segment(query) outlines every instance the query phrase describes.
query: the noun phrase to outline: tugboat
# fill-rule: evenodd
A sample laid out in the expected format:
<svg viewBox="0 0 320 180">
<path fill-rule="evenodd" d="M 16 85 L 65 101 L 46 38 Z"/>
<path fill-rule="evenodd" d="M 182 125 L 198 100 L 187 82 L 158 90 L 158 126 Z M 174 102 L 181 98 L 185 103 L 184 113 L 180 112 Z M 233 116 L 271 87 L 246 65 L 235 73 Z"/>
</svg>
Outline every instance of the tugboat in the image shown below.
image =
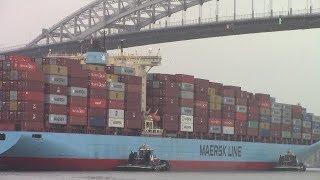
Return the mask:
<svg viewBox="0 0 320 180">
<path fill-rule="evenodd" d="M 148 146 L 144 144 L 145 145 L 140 146 L 138 152 L 131 152 L 128 159 L 128 164 L 126 165 L 117 166 L 115 170 L 120 171 L 169 171 L 170 167 L 168 162 L 164 160 L 161 160 L 154 155 L 154 150 Z"/>
<path fill-rule="evenodd" d="M 302 163 L 301 162 L 299 163 L 295 154 L 290 151 L 289 151 L 284 155 L 280 155 L 278 164 L 274 169 L 274 170 L 279 171 L 306 171 L 306 166 Z"/>
</svg>

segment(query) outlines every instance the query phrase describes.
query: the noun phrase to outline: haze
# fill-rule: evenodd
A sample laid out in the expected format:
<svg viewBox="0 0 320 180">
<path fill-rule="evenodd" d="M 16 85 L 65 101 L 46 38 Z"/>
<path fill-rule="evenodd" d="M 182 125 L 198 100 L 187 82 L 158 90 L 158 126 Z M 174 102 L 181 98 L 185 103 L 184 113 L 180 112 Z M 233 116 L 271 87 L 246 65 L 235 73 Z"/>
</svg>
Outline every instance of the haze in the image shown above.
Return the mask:
<svg viewBox="0 0 320 180">
<path fill-rule="evenodd" d="M 304 30 L 270 33 L 265 33 L 195 40 L 154 45 L 142 47 L 132 48 L 128 51 L 144 51 L 151 48 L 155 51 L 160 48 L 163 58 L 163 65 L 152 70 L 152 72 L 171 73 L 179 73 L 192 74 L 200 78 L 204 78 L 214 81 L 221 82 L 227 85 L 237 85 L 248 91 L 266 93 L 270 94 L 280 102 L 294 104 L 300 103 L 310 111 L 320 115 L 320 100 L 319 96 L 320 82 L 320 53 L 319 49 L 320 43 L 320 29 L 314 29 L 312 30 Z M 53 1 L 45 0 L 0 0 L 0 48 L 20 44 L 24 44 L 30 41 L 40 33 L 42 28 L 48 28 L 68 15 L 91 1 L 92 0 L 57 0 Z M 249 13 L 251 10 L 247 8 L 251 4 L 251 0 L 238 0 L 239 13 Z M 273 3 L 279 5 L 273 8 L 276 10 L 287 10 L 287 0 L 278 0 Z M 257 12 L 268 9 L 268 1 L 261 0 L 256 3 Z M 293 8 L 299 9 L 308 7 L 305 1 L 293 1 Z M 214 3 L 204 11 L 204 14 L 211 18 L 214 14 Z M 221 15 L 232 15 L 232 5 L 227 8 L 221 8 Z M 314 0 L 312 3 L 314 7 L 320 8 L 320 0 Z M 196 15 L 197 8 L 194 8 L 187 13 Z M 225 4 L 230 4 L 233 0 L 225 0 Z M 198 17 L 194 15 L 194 20 Z M 180 15 L 176 15 L 173 19 Z"/>
</svg>

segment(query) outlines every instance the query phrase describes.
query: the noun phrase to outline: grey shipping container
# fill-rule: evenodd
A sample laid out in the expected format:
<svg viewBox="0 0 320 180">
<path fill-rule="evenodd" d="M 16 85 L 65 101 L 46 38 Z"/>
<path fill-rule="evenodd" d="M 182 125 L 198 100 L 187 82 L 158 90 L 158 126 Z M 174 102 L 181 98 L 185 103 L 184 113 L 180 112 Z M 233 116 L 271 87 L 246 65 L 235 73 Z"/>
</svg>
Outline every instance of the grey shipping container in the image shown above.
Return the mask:
<svg viewBox="0 0 320 180">
<path fill-rule="evenodd" d="M 280 103 L 272 103 L 272 109 L 276 109 L 281 110 L 282 108 L 282 104 Z"/>
<path fill-rule="evenodd" d="M 271 114 L 273 115 L 271 116 L 277 117 L 281 117 L 282 113 L 281 109 L 272 109 Z"/>
<path fill-rule="evenodd" d="M 10 91 L 10 101 L 16 101 L 17 99 L 17 91 Z"/>
<path fill-rule="evenodd" d="M 180 98 L 185 99 L 194 99 L 194 93 L 193 92 L 185 91 L 181 91 L 180 94 Z"/>
<path fill-rule="evenodd" d="M 58 95 L 50 94 L 48 95 L 46 95 L 45 98 L 45 102 L 49 104 L 65 105 L 67 105 L 67 96 Z"/>
<path fill-rule="evenodd" d="M 230 105 L 235 105 L 235 98 L 227 97 L 223 97 L 223 104 Z"/>
<path fill-rule="evenodd" d="M 292 124 L 292 119 L 290 118 L 282 118 L 282 123 L 285 124 Z"/>
<path fill-rule="evenodd" d="M 311 128 L 312 127 L 312 123 L 309 121 L 303 121 L 303 123 L 302 123 L 304 128 Z"/>
<path fill-rule="evenodd" d="M 307 133 L 302 133 L 302 139 L 309 140 L 311 139 L 311 134 Z"/>
<path fill-rule="evenodd" d="M 193 116 L 194 113 L 193 108 L 187 107 L 181 107 L 181 111 L 180 114 L 182 115 Z"/>
<path fill-rule="evenodd" d="M 209 126 L 209 133 L 211 133 L 220 134 L 221 132 L 221 126 Z"/>
<path fill-rule="evenodd" d="M 18 71 L 17 70 L 14 70 L 10 71 L 10 80 L 18 80 Z"/>
<path fill-rule="evenodd" d="M 125 89 L 125 84 L 124 83 L 114 82 L 110 82 L 108 85 L 108 90 L 113 91 L 119 91 L 123 92 Z"/>
<path fill-rule="evenodd" d="M 282 121 L 280 117 L 272 117 L 271 122 L 274 123 L 281 123 L 281 121 Z"/>
<path fill-rule="evenodd" d="M 126 67 L 115 66 L 114 69 L 114 74 L 129 75 L 133 75 L 131 76 L 135 75 L 135 70 L 134 68 Z"/>
<path fill-rule="evenodd" d="M 152 86 L 153 84 L 153 88 L 159 88 L 160 86 L 160 82 L 159 81 L 155 81 L 151 83 L 153 83 Z"/>
<path fill-rule="evenodd" d="M 183 91 L 188 91 L 193 92 L 194 90 L 194 85 L 189 83 L 180 83 L 179 86 L 182 92 Z"/>
<path fill-rule="evenodd" d="M 68 77 L 64 76 L 54 75 L 46 75 L 45 80 L 46 83 L 58 85 L 65 86 L 69 85 L 68 84 Z"/>
<path fill-rule="evenodd" d="M 302 134 L 300 133 L 292 133 L 292 138 L 295 139 L 301 139 Z"/>
<path fill-rule="evenodd" d="M 71 96 L 86 97 L 88 96 L 88 92 L 87 88 L 74 87 L 70 87 L 69 90 L 69 95 Z"/>
</svg>

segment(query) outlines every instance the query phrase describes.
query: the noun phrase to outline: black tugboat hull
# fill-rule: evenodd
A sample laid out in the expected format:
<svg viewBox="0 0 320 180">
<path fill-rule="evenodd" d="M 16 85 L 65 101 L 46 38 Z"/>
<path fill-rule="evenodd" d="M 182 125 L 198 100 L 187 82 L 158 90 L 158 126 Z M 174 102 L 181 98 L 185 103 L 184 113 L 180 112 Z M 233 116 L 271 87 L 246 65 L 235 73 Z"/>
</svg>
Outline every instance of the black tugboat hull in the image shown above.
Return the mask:
<svg viewBox="0 0 320 180">
<path fill-rule="evenodd" d="M 147 166 L 131 165 L 123 165 L 125 166 L 120 166 L 116 167 L 116 169 L 114 170 L 119 171 L 155 171 L 155 168 L 152 166 Z"/>
<path fill-rule="evenodd" d="M 276 167 L 272 170 L 277 171 L 306 171 L 306 168 L 305 167 L 295 166 L 294 167 L 290 166 L 278 166 Z"/>
</svg>

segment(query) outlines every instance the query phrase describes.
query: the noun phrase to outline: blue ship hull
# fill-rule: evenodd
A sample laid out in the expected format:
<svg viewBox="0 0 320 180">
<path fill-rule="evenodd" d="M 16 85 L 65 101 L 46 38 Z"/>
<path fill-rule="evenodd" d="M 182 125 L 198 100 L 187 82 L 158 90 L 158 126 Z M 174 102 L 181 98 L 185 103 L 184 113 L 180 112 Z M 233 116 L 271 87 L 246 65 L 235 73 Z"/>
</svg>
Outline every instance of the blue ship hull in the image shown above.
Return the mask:
<svg viewBox="0 0 320 180">
<path fill-rule="evenodd" d="M 160 159 L 167 160 L 170 164 L 170 169 L 182 171 L 191 170 L 264 170 L 273 168 L 276 164 L 280 155 L 290 150 L 294 152 L 299 158 L 319 148 L 319 143 L 310 146 L 302 145 L 277 144 L 229 141 L 187 139 L 147 137 L 80 134 L 55 133 L 45 132 L 33 133 L 35 132 L 2 132 L 6 134 L 6 140 L 0 141 L 0 166 L 2 169 L 17 170 L 90 170 L 94 171 L 103 170 L 111 170 L 120 165 L 126 164 L 128 155 L 132 151 L 136 151 L 139 146 L 146 144 L 155 149 L 155 153 Z M 35 134 L 41 134 L 41 138 L 32 136 Z"/>
</svg>

